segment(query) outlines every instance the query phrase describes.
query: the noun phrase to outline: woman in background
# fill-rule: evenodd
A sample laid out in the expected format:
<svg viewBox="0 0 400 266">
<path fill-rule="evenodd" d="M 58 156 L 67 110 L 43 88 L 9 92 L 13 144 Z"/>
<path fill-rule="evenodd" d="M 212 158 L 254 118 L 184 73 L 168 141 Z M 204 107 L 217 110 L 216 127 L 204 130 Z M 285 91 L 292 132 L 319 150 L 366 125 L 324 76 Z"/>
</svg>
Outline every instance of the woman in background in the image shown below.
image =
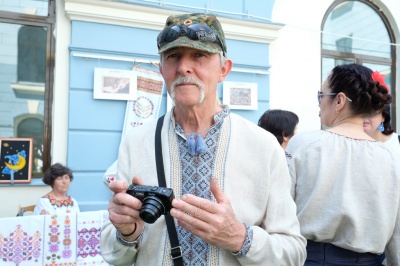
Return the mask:
<svg viewBox="0 0 400 266">
<path fill-rule="evenodd" d="M 80 211 L 77 201 L 67 194 L 70 184 L 73 179 L 73 175 L 71 169 L 68 168 L 59 163 L 56 163 L 49 168 L 44 174 L 43 178 L 43 182 L 48 185 L 52 187 L 52 191 L 40 198 L 35 208 L 34 213 L 36 215 L 63 214 L 66 213 L 75 213 Z"/>
<path fill-rule="evenodd" d="M 398 157 L 400 161 L 400 138 L 398 134 L 396 134 L 392 128 L 391 121 L 390 109 L 390 105 L 386 105 L 381 112 L 371 117 L 364 119 L 363 127 L 365 132 L 370 136 L 376 140 L 381 142 L 387 147 L 395 152 L 399 153 Z M 384 252 L 380 257 L 381 261 L 384 261 L 385 257 Z M 390 93 L 389 88 L 385 83 L 389 93 Z"/>
<path fill-rule="evenodd" d="M 275 135 L 277 139 L 282 148 L 285 150 L 288 143 L 291 137 L 296 133 L 299 120 L 298 116 L 294 113 L 290 111 L 275 109 L 270 109 L 265 112 L 260 118 L 257 125 Z"/>
<path fill-rule="evenodd" d="M 376 77 L 370 69 L 357 64 L 335 66 L 318 93 L 321 122 L 328 129 L 297 133 L 290 141 L 286 149 L 289 169 L 292 180 L 292 196 L 295 200 L 302 235 L 307 239 L 307 259 L 305 265 L 382 265 L 379 256 L 385 251 L 388 265 L 400 265 L 400 165 L 397 161 L 396 154 L 364 132 L 363 123 L 365 117 L 370 117 L 381 112 L 385 106 L 391 103 L 392 98 L 385 86 Z"/>
<path fill-rule="evenodd" d="M 399 135 L 394 132 L 391 125 L 390 105 L 386 105 L 381 112 L 371 117 L 364 119 L 364 125 L 363 123 L 364 131 L 375 140 L 385 143 L 383 144 L 390 149 L 398 150 L 396 151 L 400 153 Z"/>
</svg>

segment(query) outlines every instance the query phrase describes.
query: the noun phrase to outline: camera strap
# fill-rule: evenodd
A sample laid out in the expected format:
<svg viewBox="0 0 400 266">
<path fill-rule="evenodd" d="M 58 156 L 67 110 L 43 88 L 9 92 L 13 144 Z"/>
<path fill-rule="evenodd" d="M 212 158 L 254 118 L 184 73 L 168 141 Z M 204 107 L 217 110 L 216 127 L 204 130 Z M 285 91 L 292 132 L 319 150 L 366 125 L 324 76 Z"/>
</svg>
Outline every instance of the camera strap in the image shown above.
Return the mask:
<svg viewBox="0 0 400 266">
<path fill-rule="evenodd" d="M 165 114 L 158 119 L 157 124 L 155 136 L 155 154 L 157 170 L 158 182 L 160 187 L 167 187 L 166 182 L 163 161 L 162 154 L 161 135 L 161 131 L 163 124 Z M 179 244 L 179 241 L 174 221 L 173 217 L 169 215 L 165 215 L 165 219 L 169 236 L 171 247 L 171 255 L 173 262 L 175 266 L 183 266 L 182 250 Z"/>
</svg>

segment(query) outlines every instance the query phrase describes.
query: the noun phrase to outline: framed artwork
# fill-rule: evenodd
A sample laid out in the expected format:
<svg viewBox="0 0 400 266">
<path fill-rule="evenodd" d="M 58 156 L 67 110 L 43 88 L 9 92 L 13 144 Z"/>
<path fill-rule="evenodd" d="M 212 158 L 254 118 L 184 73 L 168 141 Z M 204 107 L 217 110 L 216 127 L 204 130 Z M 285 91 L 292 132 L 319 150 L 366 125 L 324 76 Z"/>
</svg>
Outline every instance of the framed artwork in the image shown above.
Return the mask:
<svg viewBox="0 0 400 266">
<path fill-rule="evenodd" d="M 257 83 L 251 83 L 229 82 L 223 82 L 223 104 L 228 105 L 230 109 L 254 110 L 258 110 L 258 92 L 257 87 L 258 89 Z"/>
<path fill-rule="evenodd" d="M 33 138 L 0 138 L 0 183 L 30 183 L 31 181 L 32 168 Z"/>
<path fill-rule="evenodd" d="M 94 93 L 93 95 L 95 99 L 120 100 L 136 100 L 137 94 L 137 76 L 134 71 L 111 69 L 95 68 L 94 73 Z"/>
</svg>

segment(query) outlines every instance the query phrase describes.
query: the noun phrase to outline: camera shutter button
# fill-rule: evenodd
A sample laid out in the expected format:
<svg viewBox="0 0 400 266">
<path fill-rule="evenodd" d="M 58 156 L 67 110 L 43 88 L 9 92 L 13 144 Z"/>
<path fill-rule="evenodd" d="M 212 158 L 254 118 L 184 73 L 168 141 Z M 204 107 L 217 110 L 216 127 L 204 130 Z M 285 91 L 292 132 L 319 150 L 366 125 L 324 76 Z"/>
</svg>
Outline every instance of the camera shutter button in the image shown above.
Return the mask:
<svg viewBox="0 0 400 266">
<path fill-rule="evenodd" d="M 156 186 L 154 186 L 149 189 L 152 191 L 157 191 L 158 187 Z"/>
</svg>

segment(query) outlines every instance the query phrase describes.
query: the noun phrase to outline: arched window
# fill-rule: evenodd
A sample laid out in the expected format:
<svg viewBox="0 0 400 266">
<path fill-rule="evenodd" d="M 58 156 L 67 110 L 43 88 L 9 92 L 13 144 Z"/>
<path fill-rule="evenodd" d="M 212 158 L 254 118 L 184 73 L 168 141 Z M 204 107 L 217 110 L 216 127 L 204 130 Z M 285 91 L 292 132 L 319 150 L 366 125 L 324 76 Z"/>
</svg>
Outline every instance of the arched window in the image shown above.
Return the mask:
<svg viewBox="0 0 400 266">
<path fill-rule="evenodd" d="M 334 66 L 346 63 L 356 63 L 364 65 L 385 75 L 385 82 L 390 86 L 392 94 L 394 89 L 394 69 L 395 47 L 390 44 L 395 43 L 393 33 L 387 19 L 379 10 L 379 8 L 369 1 L 361 0 L 346 1 L 340 0 L 334 2 L 328 10 L 324 18 L 322 25 L 322 34 L 321 38 L 322 42 L 322 73 L 321 77 L 324 81 Z M 393 127 L 396 128 L 395 121 L 395 112 L 393 112 L 392 121 Z M 392 106 L 395 106 L 394 101 Z"/>
<path fill-rule="evenodd" d="M 33 164 L 32 168 L 34 173 L 42 173 L 43 162 L 42 158 L 43 152 L 43 133 L 44 125 L 43 120 L 35 117 L 29 117 L 25 118 L 18 123 L 16 121 L 17 130 L 17 134 L 16 134 L 18 138 L 33 138 L 33 148 L 34 146 L 33 155 Z"/>
<path fill-rule="evenodd" d="M 47 38 L 45 28 L 41 27 L 31 26 L 23 26 L 19 29 L 18 36 L 18 73 L 17 78 L 18 82 L 38 83 L 43 84 L 45 83 L 46 73 L 46 40 Z"/>
</svg>

